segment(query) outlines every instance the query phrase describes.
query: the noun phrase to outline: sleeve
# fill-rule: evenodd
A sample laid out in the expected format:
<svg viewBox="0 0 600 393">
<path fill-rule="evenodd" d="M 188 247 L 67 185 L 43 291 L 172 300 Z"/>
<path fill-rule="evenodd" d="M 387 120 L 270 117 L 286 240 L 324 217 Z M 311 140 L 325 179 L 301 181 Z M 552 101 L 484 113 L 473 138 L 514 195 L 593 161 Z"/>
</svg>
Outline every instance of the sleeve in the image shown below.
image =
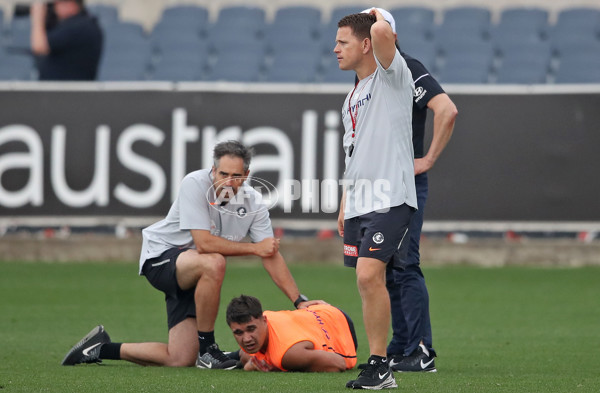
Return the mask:
<svg viewBox="0 0 600 393">
<path fill-rule="evenodd" d="M 209 204 L 206 194 L 207 190 L 202 187 L 198 180 L 190 176 L 186 176 L 181 182 L 178 199 L 179 204 L 180 230 L 189 230 L 193 229 L 210 230 L 211 225 L 210 220 L 210 214 L 209 209 L 213 208 Z"/>
<path fill-rule="evenodd" d="M 441 86 L 437 81 L 430 73 L 422 63 L 415 59 L 408 58 L 406 62 L 411 72 L 414 81 L 415 87 L 414 104 L 421 109 L 425 108 L 430 100 L 434 97 L 445 92 Z"/>
<path fill-rule="evenodd" d="M 413 86 L 413 81 L 411 73 L 404 58 L 400 54 L 400 52 L 396 49 L 394 58 L 389 68 L 387 69 L 383 68 L 376 55 L 375 57 L 374 55 L 377 67 L 382 74 L 387 75 L 387 77 L 391 82 L 392 85 L 397 85 L 404 86 L 408 85 Z"/>
<path fill-rule="evenodd" d="M 255 216 L 249 231 L 249 235 L 253 243 L 257 243 L 267 238 L 274 237 L 273 232 L 269 214 L 267 209 L 261 209 Z"/>
</svg>

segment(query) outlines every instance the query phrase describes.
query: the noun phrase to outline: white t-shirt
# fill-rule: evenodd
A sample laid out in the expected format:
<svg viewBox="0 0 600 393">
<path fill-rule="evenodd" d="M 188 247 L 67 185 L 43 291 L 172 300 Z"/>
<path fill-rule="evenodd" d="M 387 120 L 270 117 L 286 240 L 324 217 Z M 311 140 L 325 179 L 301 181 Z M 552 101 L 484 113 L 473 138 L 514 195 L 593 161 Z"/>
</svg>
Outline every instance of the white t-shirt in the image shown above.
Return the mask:
<svg viewBox="0 0 600 393">
<path fill-rule="evenodd" d="M 141 273 L 144 262 L 148 259 L 157 257 L 168 249 L 176 247 L 183 248 L 195 248 L 190 229 L 209 230 L 212 235 L 238 242 L 248 236 L 254 242 L 259 242 L 269 237 L 274 237 L 267 207 L 262 204 L 261 194 L 245 183 L 239 188 L 235 198 L 224 206 L 215 203 L 216 199 L 213 187 L 213 180 L 210 168 L 193 172 L 185 176 L 181 183 L 178 195 L 165 218 L 142 230 L 143 241 L 139 264 L 139 272 Z"/>
<path fill-rule="evenodd" d="M 343 140 L 343 148 L 346 153 L 344 178 L 346 189 L 345 211 L 343 216 L 347 219 L 375 211 L 406 204 L 416 209 L 417 203 L 414 179 L 414 154 L 412 140 L 412 112 L 414 84 L 410 71 L 400 53 L 396 50 L 395 57 L 386 71 L 376 58 L 377 68 L 373 74 L 361 80 L 347 96 L 342 109 L 342 118 L 345 129 Z M 355 129 L 353 133 L 353 122 L 354 117 Z M 348 154 L 352 148 L 352 155 Z"/>
</svg>

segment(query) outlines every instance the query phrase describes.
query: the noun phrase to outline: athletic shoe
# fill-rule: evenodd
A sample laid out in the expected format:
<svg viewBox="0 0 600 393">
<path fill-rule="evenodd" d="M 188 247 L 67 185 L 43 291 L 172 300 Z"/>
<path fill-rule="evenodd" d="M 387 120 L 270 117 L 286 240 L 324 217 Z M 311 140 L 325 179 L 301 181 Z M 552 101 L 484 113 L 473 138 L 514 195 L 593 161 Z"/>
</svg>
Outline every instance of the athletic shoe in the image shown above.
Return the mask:
<svg viewBox="0 0 600 393">
<path fill-rule="evenodd" d="M 99 357 L 100 353 L 100 349 L 103 344 L 111 342 L 109 335 L 105 331 L 103 325 L 99 325 L 93 329 L 68 352 L 62 362 L 62 365 L 74 365 L 82 363 L 101 363 L 101 359 Z"/>
<path fill-rule="evenodd" d="M 199 352 L 196 364 L 196 368 L 207 369 L 220 369 L 231 370 L 235 368 L 237 364 L 237 360 L 230 358 L 221 351 L 216 343 L 215 343 L 208 347 L 207 352 L 201 355 Z"/>
<path fill-rule="evenodd" d="M 357 379 L 349 381 L 346 385 L 346 387 L 355 389 L 380 390 L 386 388 L 395 388 L 398 386 L 396 382 L 392 371 L 387 362 L 378 362 L 370 357 L 368 363 L 359 367 L 363 370 L 359 374 Z"/>
<path fill-rule="evenodd" d="M 404 372 L 437 372 L 434 360 L 435 354 L 430 352 L 422 343 L 412 354 L 408 356 L 395 356 L 391 358 L 390 365 L 393 371 Z"/>
</svg>

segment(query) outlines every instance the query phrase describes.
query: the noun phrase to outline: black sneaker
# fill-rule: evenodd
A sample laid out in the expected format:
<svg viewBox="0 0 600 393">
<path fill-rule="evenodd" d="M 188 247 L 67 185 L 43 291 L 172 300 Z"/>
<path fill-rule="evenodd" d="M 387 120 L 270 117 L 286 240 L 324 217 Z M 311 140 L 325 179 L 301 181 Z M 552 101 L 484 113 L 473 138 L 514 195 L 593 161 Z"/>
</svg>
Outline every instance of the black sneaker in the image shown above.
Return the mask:
<svg viewBox="0 0 600 393">
<path fill-rule="evenodd" d="M 220 369 L 231 370 L 235 368 L 237 364 L 237 360 L 230 358 L 221 351 L 216 343 L 215 343 L 208 347 L 207 352 L 201 355 L 199 352 L 196 363 L 196 367 L 202 369 Z"/>
<path fill-rule="evenodd" d="M 387 362 L 376 361 L 370 357 L 368 363 L 360 366 L 362 370 L 359 374 L 357 379 L 349 381 L 346 385 L 346 387 L 355 389 L 380 390 L 386 388 L 396 388 L 397 386 L 393 373 Z"/>
<path fill-rule="evenodd" d="M 435 353 L 431 353 L 422 343 L 412 354 L 408 356 L 395 356 L 390 359 L 390 366 L 393 371 L 402 372 L 437 372 L 434 361 Z"/>
<path fill-rule="evenodd" d="M 103 344 L 111 342 L 109 335 L 105 331 L 103 325 L 99 325 L 93 329 L 68 352 L 62 362 L 62 365 L 74 365 L 82 363 L 101 363 L 101 359 L 99 357 L 100 353 L 100 349 Z"/>
</svg>

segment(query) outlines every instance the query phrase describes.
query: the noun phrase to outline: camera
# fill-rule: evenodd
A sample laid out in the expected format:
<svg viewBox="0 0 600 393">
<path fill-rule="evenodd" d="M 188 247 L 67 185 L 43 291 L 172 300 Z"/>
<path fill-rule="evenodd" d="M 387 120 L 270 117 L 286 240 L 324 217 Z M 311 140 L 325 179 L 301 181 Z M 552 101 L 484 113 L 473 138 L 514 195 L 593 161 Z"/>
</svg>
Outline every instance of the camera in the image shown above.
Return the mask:
<svg viewBox="0 0 600 393">
<path fill-rule="evenodd" d="M 50 30 L 57 24 L 58 20 L 56 14 L 54 10 L 54 1 L 50 1 L 46 3 L 47 7 L 47 11 L 45 24 L 46 26 L 46 30 Z M 31 5 L 29 4 L 16 4 L 14 9 L 13 18 L 27 17 L 30 15 Z"/>
</svg>

